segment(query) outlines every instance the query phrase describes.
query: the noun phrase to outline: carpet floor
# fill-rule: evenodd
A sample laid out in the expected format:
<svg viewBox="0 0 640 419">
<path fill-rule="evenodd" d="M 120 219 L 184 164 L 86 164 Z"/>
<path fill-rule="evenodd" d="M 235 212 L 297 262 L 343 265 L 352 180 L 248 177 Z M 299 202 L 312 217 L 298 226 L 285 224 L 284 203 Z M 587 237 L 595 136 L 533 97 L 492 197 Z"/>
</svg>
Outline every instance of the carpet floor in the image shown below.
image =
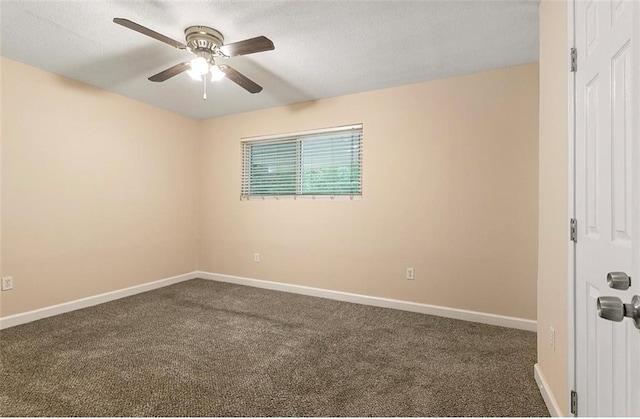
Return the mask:
<svg viewBox="0 0 640 419">
<path fill-rule="evenodd" d="M 0 331 L 0 413 L 5 416 L 428 416 L 549 416 L 532 376 L 536 354 L 536 333 L 394 310 L 196 279 L 164 288 Z"/>
</svg>

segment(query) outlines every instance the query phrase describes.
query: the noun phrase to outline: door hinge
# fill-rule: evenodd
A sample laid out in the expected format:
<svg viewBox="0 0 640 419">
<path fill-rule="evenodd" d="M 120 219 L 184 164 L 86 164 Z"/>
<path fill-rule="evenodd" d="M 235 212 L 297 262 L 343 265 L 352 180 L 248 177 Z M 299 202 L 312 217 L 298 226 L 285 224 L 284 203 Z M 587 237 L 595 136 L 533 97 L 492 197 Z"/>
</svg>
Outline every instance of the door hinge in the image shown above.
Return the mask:
<svg viewBox="0 0 640 419">
<path fill-rule="evenodd" d="M 577 221 L 575 218 L 571 218 L 573 219 L 570 219 L 570 240 L 574 242 L 577 242 Z"/>
<path fill-rule="evenodd" d="M 577 50 L 574 46 L 570 51 L 571 67 L 571 72 L 576 72 L 577 70 Z"/>
<path fill-rule="evenodd" d="M 578 401 L 578 396 L 576 391 L 572 390 L 571 393 L 571 414 L 576 415 L 577 417 Z"/>
</svg>

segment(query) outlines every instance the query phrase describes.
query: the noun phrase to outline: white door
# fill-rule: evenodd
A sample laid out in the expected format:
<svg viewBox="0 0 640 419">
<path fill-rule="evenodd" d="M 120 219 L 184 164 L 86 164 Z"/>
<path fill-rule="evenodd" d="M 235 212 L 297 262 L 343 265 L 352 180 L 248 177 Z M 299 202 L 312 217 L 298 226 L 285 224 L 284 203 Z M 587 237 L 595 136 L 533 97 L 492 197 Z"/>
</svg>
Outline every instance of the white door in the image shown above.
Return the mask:
<svg viewBox="0 0 640 419">
<path fill-rule="evenodd" d="M 576 385 L 578 396 L 578 416 L 640 416 L 640 331 L 630 317 L 618 322 L 598 317 L 598 297 L 618 297 L 622 303 L 630 303 L 634 295 L 640 295 L 640 50 L 640 0 L 576 0 L 574 5 L 575 41 L 578 59 L 575 77 L 575 197 L 577 228 L 575 279 Z M 606 277 L 612 272 L 623 272 L 631 277 L 629 288 L 625 290 L 609 288 Z M 611 307 L 619 312 L 607 311 L 610 318 L 624 313 L 624 306 L 613 301 L 601 300 L 604 309 Z M 626 278 L 618 274 L 620 287 L 624 288 Z M 632 316 L 632 307 L 628 304 L 626 314 Z"/>
</svg>

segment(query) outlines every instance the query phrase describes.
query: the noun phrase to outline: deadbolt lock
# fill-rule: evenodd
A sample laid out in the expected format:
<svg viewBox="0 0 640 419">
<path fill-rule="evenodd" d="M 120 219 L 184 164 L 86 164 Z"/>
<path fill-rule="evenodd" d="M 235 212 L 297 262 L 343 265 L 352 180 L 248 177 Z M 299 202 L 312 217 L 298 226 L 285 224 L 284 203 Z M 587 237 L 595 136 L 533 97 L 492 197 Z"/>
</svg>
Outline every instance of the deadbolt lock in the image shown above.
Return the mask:
<svg viewBox="0 0 640 419">
<path fill-rule="evenodd" d="M 631 279 L 626 273 L 622 272 L 611 272 L 607 274 L 607 283 L 610 288 L 621 290 L 626 290 L 630 288 L 631 284 Z"/>
</svg>

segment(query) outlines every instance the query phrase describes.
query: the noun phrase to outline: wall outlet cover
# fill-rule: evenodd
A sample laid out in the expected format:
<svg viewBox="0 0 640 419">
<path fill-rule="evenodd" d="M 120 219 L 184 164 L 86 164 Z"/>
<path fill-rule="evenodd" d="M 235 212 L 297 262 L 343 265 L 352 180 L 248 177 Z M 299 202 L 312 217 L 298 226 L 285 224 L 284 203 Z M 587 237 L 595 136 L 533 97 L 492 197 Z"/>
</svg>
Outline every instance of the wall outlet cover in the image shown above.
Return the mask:
<svg viewBox="0 0 640 419">
<path fill-rule="evenodd" d="M 13 288 L 13 277 L 3 277 L 2 280 L 2 291 L 6 291 L 14 289 Z"/>
<path fill-rule="evenodd" d="M 406 271 L 406 279 L 411 280 L 413 280 L 415 276 L 415 269 L 413 268 L 407 268 Z"/>
</svg>

